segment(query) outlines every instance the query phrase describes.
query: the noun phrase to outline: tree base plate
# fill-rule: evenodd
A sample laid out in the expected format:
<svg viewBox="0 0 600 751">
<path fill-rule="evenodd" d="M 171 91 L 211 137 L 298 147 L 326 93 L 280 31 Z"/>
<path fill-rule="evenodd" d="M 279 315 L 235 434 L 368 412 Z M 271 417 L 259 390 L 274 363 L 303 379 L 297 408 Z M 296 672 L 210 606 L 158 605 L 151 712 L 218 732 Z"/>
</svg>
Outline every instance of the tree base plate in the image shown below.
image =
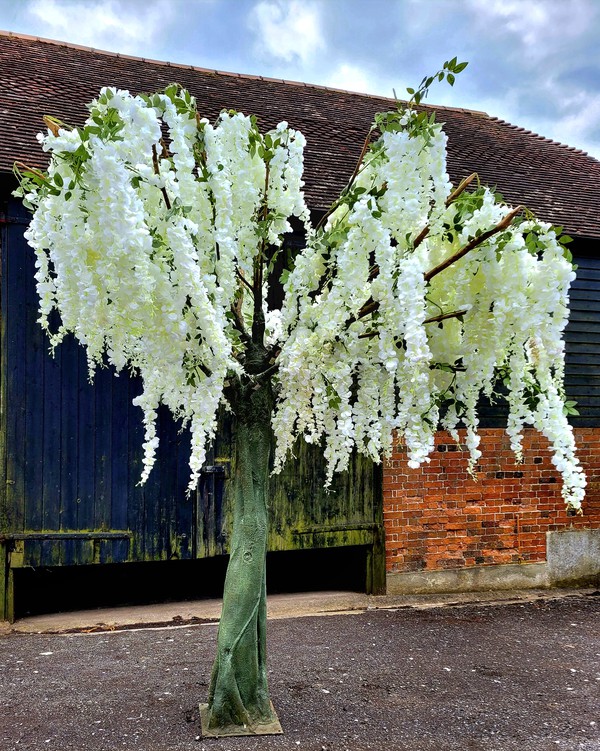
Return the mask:
<svg viewBox="0 0 600 751">
<path fill-rule="evenodd" d="M 267 723 L 260 723 L 253 725 L 232 725 L 222 728 L 208 728 L 209 713 L 208 704 L 199 704 L 202 736 L 208 738 L 239 736 L 269 735 L 282 734 L 283 730 L 280 723 L 272 704 L 270 704 L 274 720 Z"/>
</svg>

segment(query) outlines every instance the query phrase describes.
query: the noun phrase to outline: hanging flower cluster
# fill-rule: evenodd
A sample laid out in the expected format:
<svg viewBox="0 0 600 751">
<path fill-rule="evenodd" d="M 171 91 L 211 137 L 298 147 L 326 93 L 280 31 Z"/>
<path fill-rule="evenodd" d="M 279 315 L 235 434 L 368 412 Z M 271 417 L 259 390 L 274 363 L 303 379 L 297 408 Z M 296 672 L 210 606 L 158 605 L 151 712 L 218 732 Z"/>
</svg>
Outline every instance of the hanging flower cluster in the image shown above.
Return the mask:
<svg viewBox="0 0 600 751">
<path fill-rule="evenodd" d="M 190 489 L 195 486 L 205 455 L 205 443 L 215 435 L 217 411 L 228 377 L 275 377 L 279 396 L 272 424 L 277 442 L 276 471 L 281 468 L 297 437 L 323 443 L 329 477 L 346 466 L 354 448 L 377 460 L 390 454 L 395 434 L 404 436 L 411 468 L 428 459 L 439 424 L 458 437 L 457 427 L 464 426 L 472 471 L 480 455 L 477 407 L 482 394 L 494 400 L 501 391 L 509 404 L 508 435 L 519 458 L 523 425 L 534 424 L 551 442 L 567 505 L 579 510 L 586 482 L 576 456 L 572 430 L 564 414 L 563 371 L 568 288 L 575 275 L 554 229 L 519 210 L 512 210 L 485 188 L 452 190 L 446 170 L 446 136 L 433 119 L 408 109 L 377 116 L 378 138 L 368 149 L 355 175 L 322 224 L 311 228 L 302 190 L 304 137 L 284 123 L 261 135 L 254 118 L 224 112 L 214 125 L 201 118 L 189 93 L 173 85 L 162 94 L 135 97 L 124 91 L 102 90 L 83 129 L 52 128 L 40 141 L 52 157 L 47 177 L 30 172 L 20 191 L 35 213 L 26 236 L 36 252 L 40 318 L 54 348 L 69 331 L 86 347 L 90 370 L 107 361 L 119 370 L 127 366 L 140 373 L 144 389 L 135 402 L 143 409 L 146 434 L 143 481 L 152 469 L 158 440 L 154 423 L 160 402 L 191 426 L 192 440 Z M 305 224 L 306 245 L 282 280 L 285 298 L 280 311 L 267 307 L 269 276 L 293 215 Z M 251 338 L 266 354 L 264 373 L 246 372 L 244 354 Z M 60 312 L 61 327 L 51 332 L 48 318 L 55 308 Z M 258 313 L 267 325 L 253 326 Z"/>
<path fill-rule="evenodd" d="M 190 490 L 195 487 L 205 456 L 205 445 L 215 434 L 217 413 L 227 375 L 243 370 L 238 358 L 240 336 L 232 321 L 231 310 L 240 294 L 239 278 L 252 279 L 254 263 L 264 245 L 263 238 L 289 231 L 288 217 L 295 214 L 305 220 L 308 214 L 301 195 L 304 137 L 284 124 L 262 136 L 254 119 L 235 113 L 223 113 L 214 126 L 197 116 L 194 98 L 174 85 L 161 94 L 133 97 L 126 91 L 102 89 L 83 128 L 71 130 L 54 126 L 39 140 L 52 157 L 47 177 L 31 173 L 22 188 L 25 200 L 35 211 L 26 237 L 37 253 L 37 288 L 40 299 L 40 324 L 48 331 L 53 349 L 69 331 L 86 347 L 90 373 L 106 361 L 120 370 L 127 366 L 142 376 L 143 392 L 134 401 L 143 409 L 145 429 L 143 482 L 152 468 L 158 443 L 156 428 L 157 409 L 161 402 L 191 427 L 192 441 Z M 53 309 L 59 310 L 61 323 L 57 332 L 50 331 L 49 317 Z"/>
<path fill-rule="evenodd" d="M 309 442 L 325 441 L 330 483 L 333 472 L 346 468 L 353 447 L 377 461 L 381 455 L 389 455 L 396 432 L 404 436 L 411 468 L 427 460 L 434 445 L 434 434 L 440 423 L 458 439 L 457 426 L 464 425 L 472 472 L 480 455 L 477 408 L 481 395 L 496 399 L 495 391 L 504 389 L 509 406 L 508 429 L 512 448 L 520 459 L 523 425 L 533 424 L 551 441 L 555 464 L 563 477 L 563 495 L 568 505 L 579 510 L 586 481 L 576 456 L 572 430 L 564 413 L 562 333 L 567 321 L 568 288 L 575 275 L 552 227 L 531 218 L 521 218 L 485 187 L 451 196 L 445 157 L 446 140 L 440 126 L 425 120 L 419 130 L 415 127 L 416 113 L 404 112 L 379 118 L 380 137 L 366 155 L 361 171 L 330 215 L 326 226 L 309 237 L 307 249 L 286 281 L 285 328 L 279 375 L 282 390 L 273 424 L 278 441 L 277 466 L 281 466 L 298 432 Z"/>
</svg>

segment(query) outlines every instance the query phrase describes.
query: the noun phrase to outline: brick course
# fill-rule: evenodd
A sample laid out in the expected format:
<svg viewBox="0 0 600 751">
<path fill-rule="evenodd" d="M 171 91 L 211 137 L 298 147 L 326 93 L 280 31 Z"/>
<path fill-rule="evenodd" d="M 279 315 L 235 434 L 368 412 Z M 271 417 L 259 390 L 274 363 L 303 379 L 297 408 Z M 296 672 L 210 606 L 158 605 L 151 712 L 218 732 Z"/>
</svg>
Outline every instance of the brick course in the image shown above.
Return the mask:
<svg viewBox="0 0 600 751">
<path fill-rule="evenodd" d="M 545 561 L 546 554 L 546 532 L 570 528 L 600 528 L 600 429 L 580 428 L 575 430 L 579 456 L 587 475 L 588 485 L 582 516 L 568 517 L 561 494 L 561 480 L 551 461 L 547 440 L 533 429 L 526 431 L 523 443 L 523 464 L 517 464 L 503 429 L 481 429 L 481 449 L 483 454 L 476 468 L 476 479 L 467 472 L 468 451 L 443 431 L 436 435 L 436 449 L 429 462 L 414 470 L 408 468 L 404 447 L 400 445 L 384 467 L 383 484 L 384 521 L 386 534 L 386 565 L 388 572 L 450 569 L 483 565 Z"/>
</svg>

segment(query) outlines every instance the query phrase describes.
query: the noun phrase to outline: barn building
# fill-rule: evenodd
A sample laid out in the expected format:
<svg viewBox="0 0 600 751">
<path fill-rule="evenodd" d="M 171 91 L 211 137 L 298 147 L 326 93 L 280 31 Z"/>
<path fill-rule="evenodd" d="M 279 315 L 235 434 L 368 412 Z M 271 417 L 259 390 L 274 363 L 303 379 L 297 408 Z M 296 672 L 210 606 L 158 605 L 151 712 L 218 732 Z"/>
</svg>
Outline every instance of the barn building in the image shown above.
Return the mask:
<svg viewBox="0 0 600 751">
<path fill-rule="evenodd" d="M 46 113 L 76 125 L 85 118 L 85 106 L 105 84 L 137 92 L 158 90 L 176 81 L 195 94 L 202 114 L 213 120 L 223 108 L 256 114 L 263 129 L 285 119 L 308 139 L 305 176 L 307 201 L 315 216 L 322 214 L 350 178 L 374 114 L 395 106 L 392 100 L 293 82 L 221 72 L 126 56 L 0 31 L 0 197 L 1 304 L 0 513 L 0 621 L 29 611 L 35 598 L 51 592 L 57 607 L 69 607 L 79 588 L 87 591 L 89 605 L 104 602 L 104 592 L 124 582 L 132 595 L 141 585 L 129 572 L 148 571 L 155 586 L 164 575 L 172 594 L 189 597 L 207 592 L 202 582 L 187 590 L 186 564 L 204 562 L 204 569 L 192 569 L 203 581 L 220 580 L 229 529 L 226 490 L 230 445 L 225 421 L 195 495 L 186 499 L 188 438 L 165 412 L 160 414 L 161 453 L 148 483 L 141 488 L 142 432 L 141 412 L 130 403 L 140 389 L 136 379 L 101 370 L 90 385 L 83 350 L 67 340 L 52 359 L 37 320 L 33 254 L 23 237 L 29 214 L 12 195 L 14 161 L 43 169 L 46 160 L 35 137 Z M 571 293 L 571 318 L 567 331 L 567 394 L 580 405 L 573 423 L 589 485 L 582 517 L 566 517 L 559 482 L 543 438 L 532 430 L 526 433 L 524 464 L 515 465 L 498 413 L 486 412 L 477 482 L 468 476 L 463 448 L 441 432 L 431 462 L 418 470 L 409 470 L 401 447 L 381 469 L 358 458 L 329 495 L 323 491 L 324 466 L 306 447 L 275 482 L 269 547 L 278 562 L 276 586 L 325 587 L 350 571 L 353 585 L 373 593 L 421 592 L 552 585 L 566 581 L 589 581 L 600 574 L 600 163 L 581 151 L 557 143 L 483 113 L 454 108 L 436 108 L 449 138 L 449 170 L 453 183 L 476 171 L 484 183 L 495 185 L 509 203 L 524 204 L 571 235 L 578 276 Z M 60 578 L 64 571 L 79 573 L 79 579 Z M 299 234 L 289 242 L 301 246 Z"/>
</svg>

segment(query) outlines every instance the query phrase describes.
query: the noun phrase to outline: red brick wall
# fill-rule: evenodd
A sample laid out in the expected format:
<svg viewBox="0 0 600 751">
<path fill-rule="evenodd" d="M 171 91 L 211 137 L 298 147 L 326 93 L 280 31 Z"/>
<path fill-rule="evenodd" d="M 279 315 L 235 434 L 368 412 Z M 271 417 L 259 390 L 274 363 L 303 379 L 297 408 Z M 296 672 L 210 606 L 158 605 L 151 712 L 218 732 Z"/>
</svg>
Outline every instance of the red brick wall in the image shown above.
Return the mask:
<svg viewBox="0 0 600 751">
<path fill-rule="evenodd" d="M 583 517 L 567 517 L 560 491 L 560 477 L 551 462 L 546 440 L 533 429 L 527 431 L 524 440 L 524 462 L 517 466 L 506 435 L 502 429 L 481 430 L 483 454 L 476 468 L 476 481 L 466 470 L 468 453 L 446 433 L 440 432 L 436 438 L 436 449 L 428 463 L 415 470 L 408 469 L 405 450 L 401 445 L 384 467 L 383 486 L 384 520 L 386 535 L 387 570 L 397 572 L 457 568 L 490 564 L 544 561 L 546 553 L 545 532 L 570 527 L 600 527 L 600 428 L 575 430 L 579 456 L 587 474 L 588 484 Z"/>
</svg>

